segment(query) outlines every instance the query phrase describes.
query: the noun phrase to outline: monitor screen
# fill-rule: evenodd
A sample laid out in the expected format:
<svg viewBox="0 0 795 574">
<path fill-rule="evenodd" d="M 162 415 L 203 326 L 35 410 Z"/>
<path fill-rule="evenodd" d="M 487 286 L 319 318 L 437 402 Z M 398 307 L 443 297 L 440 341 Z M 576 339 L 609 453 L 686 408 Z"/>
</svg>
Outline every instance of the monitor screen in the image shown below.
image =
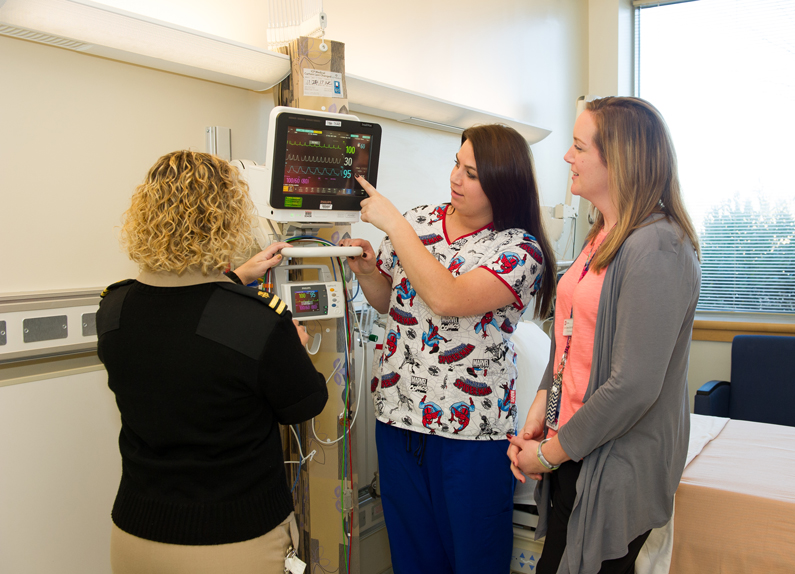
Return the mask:
<svg viewBox="0 0 795 574">
<path fill-rule="evenodd" d="M 294 318 L 301 320 L 305 318 L 321 318 L 329 316 L 329 285 L 324 283 L 316 284 L 291 284 L 286 287 L 286 299 Z M 335 309 L 337 306 L 337 300 L 335 294 L 332 302 Z"/>
<path fill-rule="evenodd" d="M 294 303 L 293 310 L 295 314 L 315 313 L 320 312 L 320 298 L 318 289 L 293 290 Z"/>
<path fill-rule="evenodd" d="M 353 176 L 360 175 L 376 186 L 380 147 L 381 129 L 378 124 L 297 113 L 283 112 L 276 119 L 271 185 L 270 206 L 276 209 L 321 210 L 335 210 L 355 211 L 360 209 L 359 203 L 368 195 Z"/>
</svg>

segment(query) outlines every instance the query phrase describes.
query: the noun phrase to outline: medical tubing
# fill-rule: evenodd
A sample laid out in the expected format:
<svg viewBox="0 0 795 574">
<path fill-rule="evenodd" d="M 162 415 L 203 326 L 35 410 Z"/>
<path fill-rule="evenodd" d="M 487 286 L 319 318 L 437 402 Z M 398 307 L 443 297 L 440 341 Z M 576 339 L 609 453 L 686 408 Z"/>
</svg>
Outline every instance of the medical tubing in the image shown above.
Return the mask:
<svg viewBox="0 0 795 574">
<path fill-rule="evenodd" d="M 342 436 L 333 441 L 321 440 L 317 435 L 315 428 L 315 417 L 311 421 L 312 434 L 321 445 L 333 445 L 343 439 L 343 444 L 340 501 L 342 528 L 344 536 L 343 544 L 347 546 L 347 551 L 344 555 L 345 571 L 350 574 L 350 567 L 352 550 L 353 506 L 351 503 L 347 532 L 345 506 L 346 478 L 351 479 L 353 475 L 351 431 L 355 422 L 360 405 L 361 392 L 357 393 L 356 409 L 353 416 L 349 421 L 351 383 L 349 374 L 350 354 L 352 347 L 352 327 L 350 323 L 351 308 L 349 306 L 350 300 L 342 259 L 337 257 L 337 262 L 342 276 L 344 289 L 346 293 L 344 322 L 346 342 L 344 351 L 345 401 L 344 410 L 342 414 L 344 431 Z M 299 479 L 303 462 L 312 456 L 313 452 L 308 458 L 303 455 L 299 437 L 294 428 L 290 426 L 298 444 L 300 461 L 289 461 L 285 464 L 300 464 L 291 490 L 291 494 L 295 489 Z M 332 242 L 316 236 L 296 236 L 284 240 L 289 243 L 300 241 L 314 241 L 325 245 L 334 246 Z M 273 288 L 270 282 L 271 269 L 268 269 L 262 279 L 264 286 Z M 340 361 L 326 380 L 326 385 L 342 366 Z M 333 256 L 330 258 L 335 281 L 337 277 Z M 354 310 L 353 315 L 360 333 L 362 328 Z M 363 357 L 360 381 L 364 376 L 364 368 L 365 362 Z"/>
</svg>

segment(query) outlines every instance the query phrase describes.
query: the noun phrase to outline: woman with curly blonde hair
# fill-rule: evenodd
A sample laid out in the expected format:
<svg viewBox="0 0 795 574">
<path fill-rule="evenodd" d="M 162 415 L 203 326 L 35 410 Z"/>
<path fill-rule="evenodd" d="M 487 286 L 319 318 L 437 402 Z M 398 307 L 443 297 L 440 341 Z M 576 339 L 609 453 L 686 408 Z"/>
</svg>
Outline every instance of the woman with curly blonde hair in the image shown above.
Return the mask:
<svg viewBox="0 0 795 574">
<path fill-rule="evenodd" d="M 121 243 L 127 248 L 130 258 L 148 271 L 182 273 L 192 267 L 204 274 L 222 270 L 228 266 L 236 256 L 246 252 L 254 242 L 251 228 L 254 218 L 254 207 L 248 195 L 248 187 L 235 168 L 225 161 L 212 155 L 187 151 L 177 151 L 161 157 L 150 170 L 145 181 L 136 188 L 130 208 L 125 212 Z"/>
<path fill-rule="evenodd" d="M 296 424 L 319 414 L 328 400 L 324 377 L 316 371 L 304 349 L 307 335 L 296 325 L 282 300 L 243 286 L 280 261 L 277 251 L 287 244 L 275 243 L 229 274 L 222 271 L 252 247 L 253 206 L 245 183 L 230 163 L 208 154 L 179 150 L 161 157 L 135 192 L 122 229 L 122 240 L 131 258 L 142 267 L 138 279 L 119 282 L 105 290 L 97 317 L 98 353 L 107 370 L 109 386 L 115 394 L 122 422 L 119 444 L 123 464 L 121 481 L 112 512 L 111 563 L 114 574 L 164 573 L 283 573 L 287 555 L 298 543 L 291 495 L 287 483 L 278 424 Z"/>
</svg>

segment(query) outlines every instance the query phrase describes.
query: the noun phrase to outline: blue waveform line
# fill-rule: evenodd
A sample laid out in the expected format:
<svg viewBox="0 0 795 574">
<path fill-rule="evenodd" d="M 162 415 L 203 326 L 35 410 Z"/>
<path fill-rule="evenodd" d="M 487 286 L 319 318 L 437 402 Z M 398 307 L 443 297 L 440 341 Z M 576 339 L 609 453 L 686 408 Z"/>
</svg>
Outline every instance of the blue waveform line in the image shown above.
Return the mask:
<svg viewBox="0 0 795 574">
<path fill-rule="evenodd" d="M 326 168 L 314 167 L 288 166 L 287 173 L 293 173 L 317 175 L 325 175 L 343 177 L 342 170 L 338 170 Z"/>
</svg>

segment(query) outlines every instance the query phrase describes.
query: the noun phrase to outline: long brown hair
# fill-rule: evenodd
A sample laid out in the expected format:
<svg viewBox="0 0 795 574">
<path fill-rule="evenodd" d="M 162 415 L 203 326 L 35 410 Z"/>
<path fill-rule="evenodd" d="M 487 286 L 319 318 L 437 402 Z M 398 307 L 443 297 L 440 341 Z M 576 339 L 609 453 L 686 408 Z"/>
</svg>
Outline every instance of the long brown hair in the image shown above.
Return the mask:
<svg viewBox="0 0 795 574">
<path fill-rule="evenodd" d="M 615 227 L 608 235 L 595 256 L 591 266 L 594 271 L 600 271 L 609 265 L 628 236 L 635 230 L 653 213 L 661 213 L 675 222 L 693 245 L 700 259 L 700 250 L 696 232 L 682 200 L 679 182 L 676 155 L 668 128 L 660 112 L 651 104 L 639 98 L 625 97 L 609 97 L 591 101 L 586 104 L 586 111 L 592 114 L 597 127 L 593 142 L 607 168 L 610 198 L 616 206 L 618 219 Z M 604 228 L 604 217 L 599 212 L 587 238 L 589 242 Z"/>
<path fill-rule="evenodd" d="M 473 148 L 480 184 L 492 207 L 494 229 L 501 231 L 514 228 L 521 229 L 534 236 L 542 251 L 544 262 L 540 287 L 535 295 L 534 316 L 544 319 L 549 316 L 553 303 L 556 280 L 556 265 L 555 256 L 544 230 L 541 217 L 539 196 L 531 153 L 527 141 L 514 129 L 503 125 L 493 124 L 471 127 L 463 132 L 461 144 L 469 140 Z"/>
</svg>

